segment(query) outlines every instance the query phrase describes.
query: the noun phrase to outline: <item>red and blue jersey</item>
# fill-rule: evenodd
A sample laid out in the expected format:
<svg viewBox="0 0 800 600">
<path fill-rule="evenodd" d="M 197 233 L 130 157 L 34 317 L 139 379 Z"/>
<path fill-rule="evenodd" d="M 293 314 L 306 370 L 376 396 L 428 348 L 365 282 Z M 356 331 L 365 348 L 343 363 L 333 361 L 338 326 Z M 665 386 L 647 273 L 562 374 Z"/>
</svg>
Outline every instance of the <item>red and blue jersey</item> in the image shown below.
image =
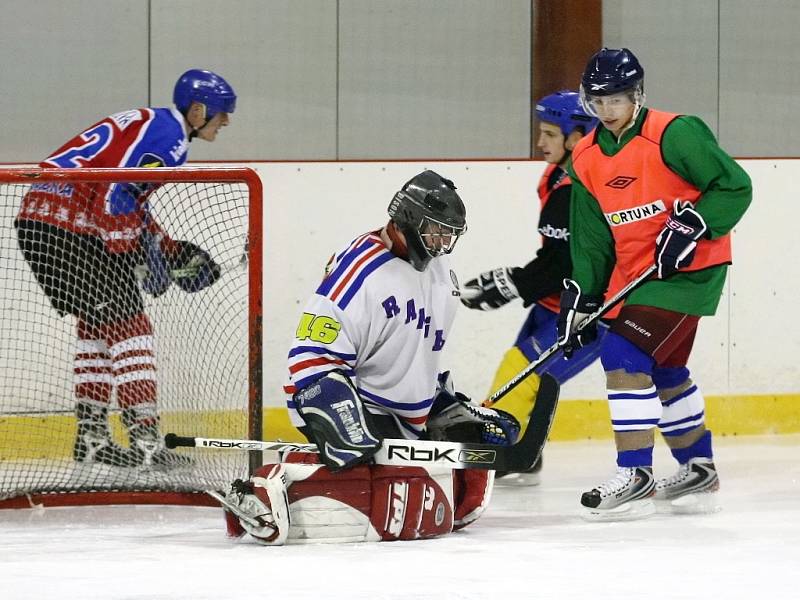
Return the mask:
<svg viewBox="0 0 800 600">
<path fill-rule="evenodd" d="M 33 184 L 23 201 L 17 218 L 41 221 L 77 233 L 100 237 L 110 252 L 129 252 L 137 247 L 139 234 L 146 227 L 155 231 L 160 230 L 149 214 L 148 198 L 156 186 L 152 184 L 132 183 L 66 183 Z M 177 110 L 168 108 L 141 108 L 114 114 L 93 125 L 70 140 L 39 164 L 43 168 L 176 167 L 186 162 L 189 141 L 182 116 Z"/>
</svg>

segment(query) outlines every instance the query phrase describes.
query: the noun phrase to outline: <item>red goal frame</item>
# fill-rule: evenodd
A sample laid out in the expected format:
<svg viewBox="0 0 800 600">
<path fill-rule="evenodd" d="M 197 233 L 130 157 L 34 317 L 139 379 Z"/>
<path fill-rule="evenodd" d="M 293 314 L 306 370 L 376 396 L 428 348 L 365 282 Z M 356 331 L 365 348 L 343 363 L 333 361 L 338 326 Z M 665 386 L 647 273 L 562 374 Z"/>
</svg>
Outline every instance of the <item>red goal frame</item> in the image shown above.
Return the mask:
<svg viewBox="0 0 800 600">
<path fill-rule="evenodd" d="M 155 183 L 240 183 L 247 187 L 249 199 L 248 220 L 248 391 L 248 434 L 250 439 L 262 440 L 263 418 L 262 364 L 263 246 L 263 187 L 260 177 L 253 169 L 245 167 L 182 167 L 178 168 L 89 168 L 68 169 L 48 168 L 0 168 L 0 184 L 19 184 L 79 182 L 84 183 L 142 182 Z M 218 506 L 219 502 L 202 492 L 142 491 L 119 491 L 58 492 L 24 495 L 0 501 L 0 508 L 30 508 L 40 506 L 77 506 L 119 504 L 162 504 L 208 506 Z M 251 471 L 260 464 L 260 453 L 252 452 L 250 458 Z"/>
</svg>

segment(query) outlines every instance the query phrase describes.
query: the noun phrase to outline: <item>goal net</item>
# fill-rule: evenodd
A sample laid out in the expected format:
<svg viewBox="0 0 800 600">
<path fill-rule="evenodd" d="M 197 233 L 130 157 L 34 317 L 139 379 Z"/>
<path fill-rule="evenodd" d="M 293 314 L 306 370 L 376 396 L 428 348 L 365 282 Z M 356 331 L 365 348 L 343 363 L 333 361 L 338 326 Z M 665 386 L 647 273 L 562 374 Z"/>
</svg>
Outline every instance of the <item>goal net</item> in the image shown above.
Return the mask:
<svg viewBox="0 0 800 600">
<path fill-rule="evenodd" d="M 90 458 L 76 445 L 79 429 L 77 407 L 83 400 L 104 412 L 113 445 L 129 452 L 133 447 L 130 423 L 123 416 L 125 405 L 138 403 L 137 389 L 155 396 L 160 436 L 172 431 L 180 435 L 261 439 L 261 184 L 256 172 L 245 168 L 149 169 L 0 169 L 0 504 L 0 508 L 40 504 L 151 503 L 212 504 L 201 490 L 225 488 L 233 479 L 249 475 L 251 458 L 243 454 L 183 449 L 174 451 L 187 459 L 171 464 L 110 464 Z M 89 261 L 108 246 L 90 235 L 67 232 L 64 243 L 81 242 L 46 255 L 20 237 L 20 206 L 26 205 L 25 221 L 60 233 L 58 211 L 68 210 L 67 221 L 81 220 L 81 212 L 121 187 L 140 198 L 146 195 L 151 215 L 171 240 L 187 241 L 202 249 L 219 265 L 218 279 L 198 292 L 174 283 L 156 298 L 144 289 L 150 271 L 135 269 L 129 294 L 116 301 L 123 317 L 105 316 L 96 331 L 114 331 L 115 323 L 127 315 L 144 313 L 153 331 L 147 336 L 128 335 L 128 350 L 147 337 L 146 352 L 115 353 L 111 342 L 99 334 L 87 335 L 80 314 L 88 301 L 91 315 L 108 308 L 88 291 L 87 279 L 95 268 L 79 268 L 84 250 Z M 82 299 L 75 310 L 59 305 L 58 294 L 71 294 Z M 129 250 L 130 262 L 112 263 L 120 273 L 145 260 Z M 23 199 L 33 190 L 57 199 L 53 205 Z M 135 227 L 113 235 L 129 236 L 132 246 L 138 243 L 139 230 Z M 149 388 L 123 384 L 146 383 Z"/>
</svg>

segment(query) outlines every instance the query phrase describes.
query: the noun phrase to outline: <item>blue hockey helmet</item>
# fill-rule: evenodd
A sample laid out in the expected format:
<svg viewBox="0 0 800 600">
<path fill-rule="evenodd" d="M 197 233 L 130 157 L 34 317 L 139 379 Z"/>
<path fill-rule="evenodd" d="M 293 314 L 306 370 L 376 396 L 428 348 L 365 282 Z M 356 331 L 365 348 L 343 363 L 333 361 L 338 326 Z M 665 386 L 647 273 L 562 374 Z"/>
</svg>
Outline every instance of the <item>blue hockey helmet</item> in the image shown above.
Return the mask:
<svg viewBox="0 0 800 600">
<path fill-rule="evenodd" d="M 597 119 L 587 114 L 582 107 L 579 93 L 567 90 L 563 90 L 541 98 L 536 104 L 535 110 L 538 119 L 558 126 L 565 137 L 569 136 L 577 127 L 582 127 L 585 135 L 597 125 Z"/>
<path fill-rule="evenodd" d="M 424 271 L 432 259 L 443 254 L 449 254 L 453 249 L 458 239 L 466 230 L 466 210 L 453 182 L 430 170 L 426 170 L 412 178 L 395 194 L 388 208 L 388 214 L 406 238 L 409 262 L 418 271 Z"/>
<path fill-rule="evenodd" d="M 636 89 L 642 94 L 643 88 L 644 70 L 635 55 L 628 48 L 615 49 L 603 48 L 591 57 L 582 76 L 581 85 L 582 94 L 593 96 L 607 96 L 629 90 Z"/>
<path fill-rule="evenodd" d="M 192 69 L 181 75 L 175 85 L 173 97 L 173 101 L 178 110 L 185 114 L 193 101 L 206 105 L 206 118 L 210 120 L 213 116 L 219 112 L 233 113 L 236 105 L 236 95 L 232 87 L 224 78 L 208 70 Z"/>
</svg>

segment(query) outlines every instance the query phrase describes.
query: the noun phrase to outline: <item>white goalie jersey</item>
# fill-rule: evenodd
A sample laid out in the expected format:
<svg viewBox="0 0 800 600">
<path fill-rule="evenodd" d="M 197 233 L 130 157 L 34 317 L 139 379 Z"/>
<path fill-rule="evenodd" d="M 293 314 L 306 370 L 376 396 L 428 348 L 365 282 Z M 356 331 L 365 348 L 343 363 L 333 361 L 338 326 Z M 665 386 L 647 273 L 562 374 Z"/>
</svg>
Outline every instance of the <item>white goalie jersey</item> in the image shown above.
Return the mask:
<svg viewBox="0 0 800 600">
<path fill-rule="evenodd" d="M 381 238 L 378 230 L 358 237 L 330 260 L 323 280 L 304 308 L 288 358 L 289 381 L 285 388 L 290 416 L 295 426 L 304 423 L 295 409 L 292 395 L 336 368 L 350 377 L 368 410 L 393 415 L 407 438 L 416 438 L 423 431 L 436 391 L 442 351 L 446 343 L 459 301 L 458 285 L 447 255 L 432 259 L 423 273 L 415 270 L 412 265 L 392 253 Z"/>
</svg>

